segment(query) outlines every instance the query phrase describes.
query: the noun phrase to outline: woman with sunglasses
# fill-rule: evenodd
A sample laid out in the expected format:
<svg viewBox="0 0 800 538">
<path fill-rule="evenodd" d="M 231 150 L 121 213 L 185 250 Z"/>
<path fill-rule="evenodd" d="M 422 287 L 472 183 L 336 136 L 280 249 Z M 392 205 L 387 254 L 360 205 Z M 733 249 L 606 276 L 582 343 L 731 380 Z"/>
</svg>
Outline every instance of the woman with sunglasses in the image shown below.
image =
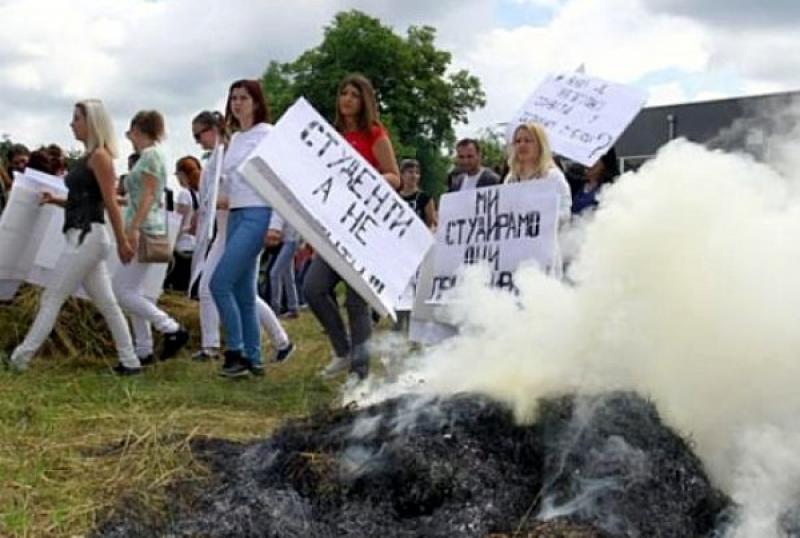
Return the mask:
<svg viewBox="0 0 800 538">
<path fill-rule="evenodd" d="M 219 314 L 208 286 L 225 248 L 225 240 L 228 217 L 228 198 L 222 195 L 218 197 L 215 214 L 216 235 L 207 254 L 195 251 L 195 256 L 206 256 L 199 282 L 198 294 L 200 303 L 201 339 L 201 349 L 192 355 L 193 360 L 204 361 L 218 356 L 220 347 Z M 213 151 L 204 168 L 201 177 L 201 192 L 212 181 L 217 165 L 217 146 L 226 142 L 226 126 L 224 117 L 218 112 L 203 111 L 194 118 L 192 125 L 194 140 L 206 151 Z M 256 297 L 256 309 L 259 323 L 267 333 L 273 348 L 271 362 L 284 362 L 294 350 L 294 346 L 272 309 L 260 297 Z"/>
</svg>

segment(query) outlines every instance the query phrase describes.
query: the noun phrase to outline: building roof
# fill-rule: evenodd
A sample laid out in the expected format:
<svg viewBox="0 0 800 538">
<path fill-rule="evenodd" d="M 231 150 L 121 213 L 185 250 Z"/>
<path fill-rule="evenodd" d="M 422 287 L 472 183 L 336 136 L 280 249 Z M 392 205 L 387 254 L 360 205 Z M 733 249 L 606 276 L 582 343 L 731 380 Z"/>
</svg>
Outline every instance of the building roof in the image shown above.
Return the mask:
<svg viewBox="0 0 800 538">
<path fill-rule="evenodd" d="M 650 107 L 643 109 L 622 135 L 615 146 L 619 157 L 650 156 L 671 139 L 681 137 L 716 148 L 732 151 L 746 151 L 757 157 L 762 157 L 769 136 L 788 134 L 797 126 L 800 118 L 800 91 Z"/>
</svg>

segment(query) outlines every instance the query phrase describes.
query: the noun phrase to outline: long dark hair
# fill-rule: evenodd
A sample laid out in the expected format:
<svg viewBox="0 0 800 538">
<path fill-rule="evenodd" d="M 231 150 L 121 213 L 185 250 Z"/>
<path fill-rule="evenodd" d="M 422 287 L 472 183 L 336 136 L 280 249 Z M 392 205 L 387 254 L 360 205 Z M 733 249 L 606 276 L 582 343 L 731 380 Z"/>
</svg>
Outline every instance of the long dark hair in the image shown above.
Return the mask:
<svg viewBox="0 0 800 538">
<path fill-rule="evenodd" d="M 259 81 L 248 79 L 242 79 L 234 82 L 230 86 L 226 103 L 225 116 L 226 124 L 233 130 L 239 130 L 241 126 L 238 119 L 236 119 L 231 110 L 231 98 L 233 90 L 239 88 L 244 89 L 249 95 L 254 102 L 253 124 L 267 122 L 271 122 L 271 113 L 265 96 Z"/>
<path fill-rule="evenodd" d="M 360 93 L 362 105 L 356 122 L 359 130 L 365 131 L 369 131 L 374 125 L 379 124 L 379 113 L 375 91 L 370 81 L 364 76 L 358 73 L 353 73 L 346 76 L 339 84 L 336 97 L 335 117 L 334 126 L 341 132 L 344 128 L 343 120 L 340 115 L 338 100 L 343 89 L 347 86 L 353 86 Z"/>
</svg>

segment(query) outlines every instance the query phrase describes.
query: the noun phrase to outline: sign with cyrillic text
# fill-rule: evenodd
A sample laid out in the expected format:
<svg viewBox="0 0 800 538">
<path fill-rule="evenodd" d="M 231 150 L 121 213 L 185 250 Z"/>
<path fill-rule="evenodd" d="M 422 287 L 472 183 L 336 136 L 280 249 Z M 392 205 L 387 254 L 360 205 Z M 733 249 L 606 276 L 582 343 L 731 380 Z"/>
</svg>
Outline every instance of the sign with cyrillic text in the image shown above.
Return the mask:
<svg viewBox="0 0 800 538">
<path fill-rule="evenodd" d="M 463 266 L 482 262 L 488 264 L 491 272 L 490 286 L 515 291 L 514 272 L 523 262 L 534 262 L 545 272 L 549 272 L 554 261 L 558 207 L 557 195 L 541 195 L 532 181 L 512 184 L 451 193 L 441 197 L 429 302 L 437 303 L 446 302 L 446 294 L 458 283 L 459 273 Z"/>
<path fill-rule="evenodd" d="M 610 149 L 625 129 L 630 124 L 646 102 L 646 93 L 640 89 L 610 82 L 577 72 L 548 75 L 539 85 L 510 123 L 506 133 L 507 139 L 511 141 L 515 128 L 522 123 L 534 122 L 540 124 L 546 130 L 552 151 L 589 167 Z"/>
<path fill-rule="evenodd" d="M 282 117 L 242 166 L 240 170 L 250 183 L 300 234 L 347 283 L 379 313 L 393 316 L 399 298 L 433 242 L 432 234 L 416 214 L 379 173 L 329 124 L 317 113 L 305 99 L 300 98 Z"/>
<path fill-rule="evenodd" d="M 223 144 L 218 144 L 206 162 L 199 191 L 199 197 L 197 215 L 196 238 L 197 242 L 191 262 L 190 281 L 187 291 L 190 295 L 193 286 L 203 270 L 208 250 L 213 237 L 219 186 L 224 155 L 224 148 Z"/>
</svg>

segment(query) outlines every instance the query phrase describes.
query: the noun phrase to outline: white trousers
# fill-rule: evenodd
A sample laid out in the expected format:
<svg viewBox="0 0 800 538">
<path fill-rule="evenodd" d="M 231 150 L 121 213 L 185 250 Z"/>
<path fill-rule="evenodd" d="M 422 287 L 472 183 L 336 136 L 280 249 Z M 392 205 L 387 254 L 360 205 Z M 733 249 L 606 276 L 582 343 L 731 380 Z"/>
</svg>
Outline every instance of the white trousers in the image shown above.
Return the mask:
<svg viewBox="0 0 800 538">
<path fill-rule="evenodd" d="M 154 353 L 154 343 L 151 326 L 150 322 L 143 318 L 136 315 L 130 315 L 131 328 L 132 330 L 134 346 L 137 357 L 144 358 Z"/>
<path fill-rule="evenodd" d="M 97 223 L 93 223 L 91 230 L 79 245 L 80 230 L 74 229 L 68 230 L 66 236 L 66 247 L 52 273 L 52 279 L 42 294 L 36 318 L 24 340 L 13 352 L 11 359 L 16 365 L 24 367 L 44 342 L 51 332 L 63 303 L 82 286 L 97 309 L 103 316 L 113 336 L 120 362 L 127 367 L 139 367 L 140 363 L 134 351 L 128 326 L 114 295 L 110 277 L 105 261 L 110 252 L 111 244 L 104 225 Z"/>
<path fill-rule="evenodd" d="M 227 211 L 217 211 L 217 235 L 208 253 L 199 282 L 198 293 L 200 304 L 200 312 L 202 349 L 217 349 L 221 347 L 220 340 L 219 315 L 209 288 L 209 284 L 220 259 L 224 251 L 227 219 Z M 256 297 L 256 307 L 259 321 L 261 326 L 266 332 L 274 349 L 284 349 L 289 343 L 289 338 L 273 310 L 261 297 Z"/>
<path fill-rule="evenodd" d="M 137 348 L 147 347 L 149 341 L 150 352 L 152 352 L 152 337 L 150 333 L 149 323 L 160 333 L 171 333 L 176 331 L 181 327 L 176 321 L 160 308 L 144 294 L 144 285 L 148 271 L 154 266 L 149 263 L 141 263 L 135 259 L 128 264 L 121 266 L 116 272 L 112 280 L 113 290 L 122 309 L 131 316 L 134 330 L 137 340 Z M 140 356 L 146 355 L 142 349 L 137 349 Z"/>
</svg>

